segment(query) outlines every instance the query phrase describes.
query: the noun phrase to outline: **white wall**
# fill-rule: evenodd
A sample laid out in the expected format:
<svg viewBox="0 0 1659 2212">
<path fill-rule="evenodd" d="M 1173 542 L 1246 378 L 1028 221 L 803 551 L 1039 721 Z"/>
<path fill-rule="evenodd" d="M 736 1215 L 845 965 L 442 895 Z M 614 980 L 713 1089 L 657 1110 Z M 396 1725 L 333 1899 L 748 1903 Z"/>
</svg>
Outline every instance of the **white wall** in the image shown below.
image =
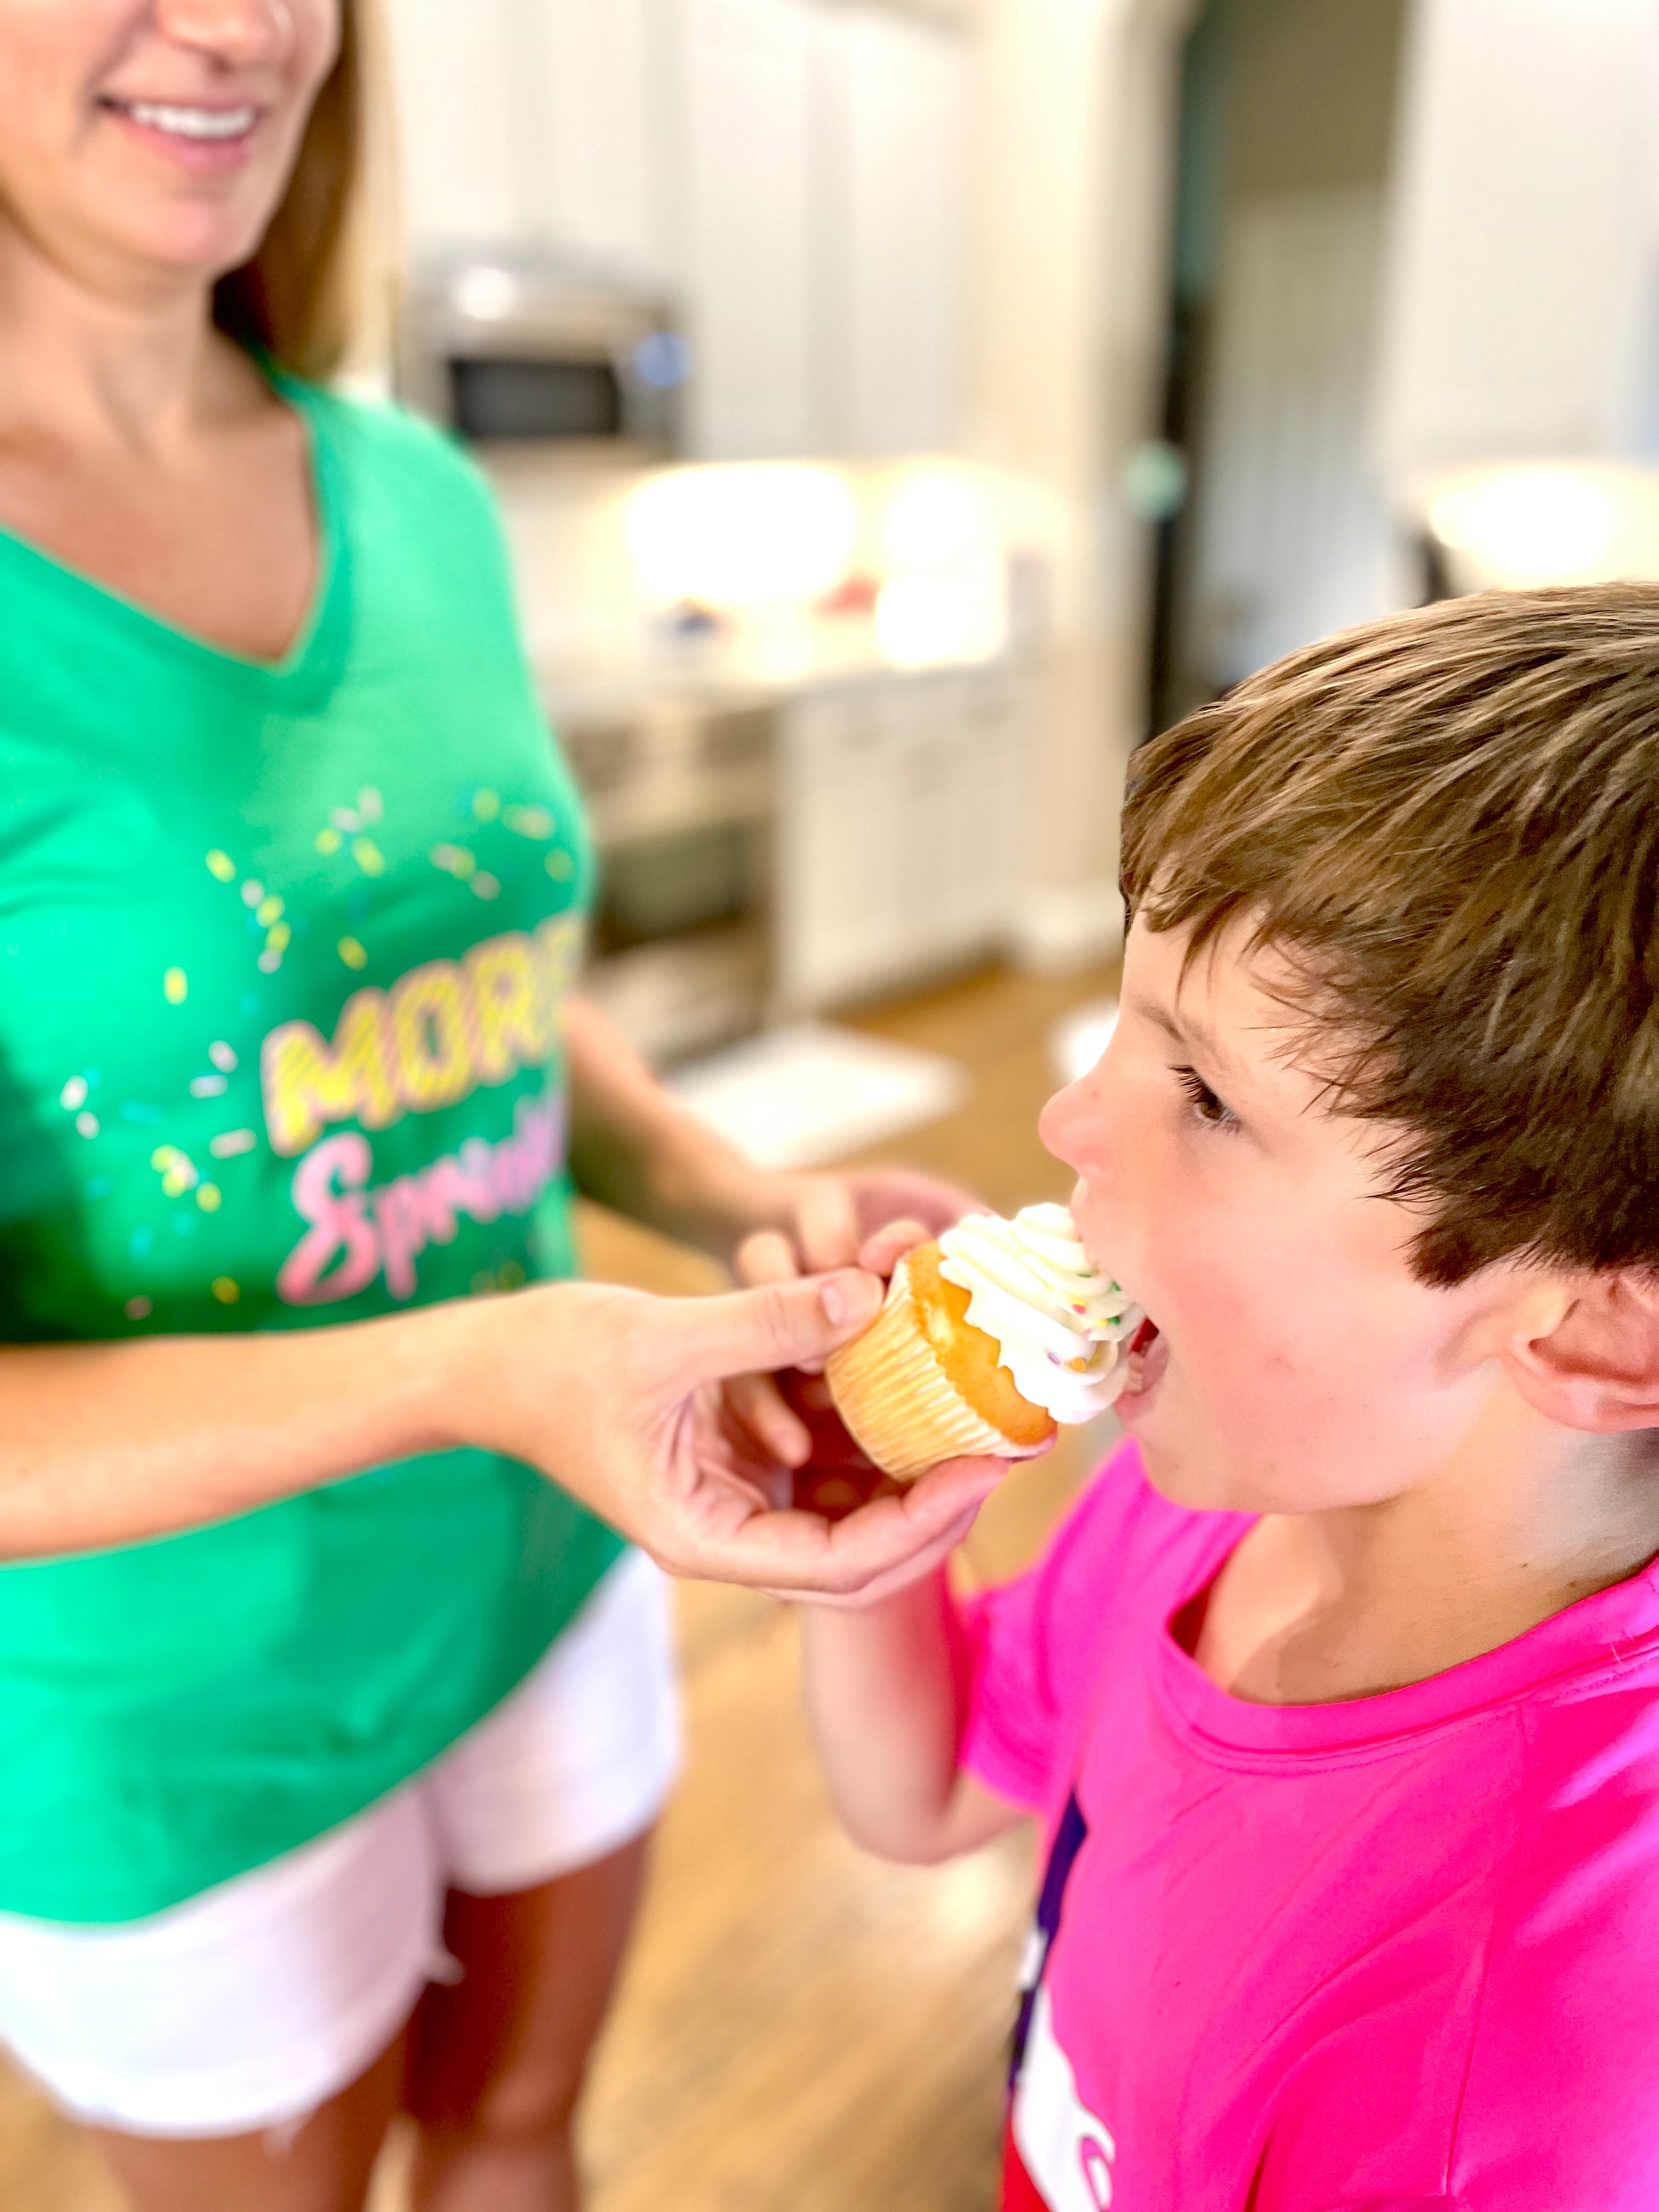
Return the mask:
<svg viewBox="0 0 1659 2212">
<path fill-rule="evenodd" d="M 1024 477 L 1041 501 L 1050 531 L 1039 552 L 1051 571 L 1045 639 L 1030 671 L 1037 745 L 1030 822 L 1031 896 L 1026 938 L 1038 957 L 1103 951 L 1118 934 L 1117 827 L 1123 769 L 1144 726 L 1150 546 L 1118 490 L 1126 455 L 1156 424 L 1166 337 L 1166 262 L 1178 47 L 1192 0 L 984 0 L 978 112 L 970 442 L 977 455 Z"/>
</svg>

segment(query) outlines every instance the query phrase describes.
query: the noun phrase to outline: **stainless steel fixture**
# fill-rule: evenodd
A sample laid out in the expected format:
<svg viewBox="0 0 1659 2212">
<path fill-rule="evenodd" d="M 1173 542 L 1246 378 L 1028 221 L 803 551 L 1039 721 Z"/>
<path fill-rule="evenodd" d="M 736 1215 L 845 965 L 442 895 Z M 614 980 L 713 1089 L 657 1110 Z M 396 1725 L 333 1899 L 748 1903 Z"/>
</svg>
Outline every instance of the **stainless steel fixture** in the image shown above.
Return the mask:
<svg viewBox="0 0 1659 2212">
<path fill-rule="evenodd" d="M 561 743 L 586 800 L 602 866 L 589 989 L 648 1059 L 665 1065 L 756 1030 L 766 1016 L 773 989 L 770 902 L 775 800 L 775 714 L 769 706 L 702 707 L 665 702 L 628 721 L 561 723 Z"/>
<path fill-rule="evenodd" d="M 432 266 L 412 280 L 399 321 L 397 382 L 405 403 L 470 439 L 611 453 L 621 460 L 659 460 L 677 452 L 690 357 L 668 300 L 614 283 L 592 271 L 556 260 L 493 256 Z"/>
</svg>

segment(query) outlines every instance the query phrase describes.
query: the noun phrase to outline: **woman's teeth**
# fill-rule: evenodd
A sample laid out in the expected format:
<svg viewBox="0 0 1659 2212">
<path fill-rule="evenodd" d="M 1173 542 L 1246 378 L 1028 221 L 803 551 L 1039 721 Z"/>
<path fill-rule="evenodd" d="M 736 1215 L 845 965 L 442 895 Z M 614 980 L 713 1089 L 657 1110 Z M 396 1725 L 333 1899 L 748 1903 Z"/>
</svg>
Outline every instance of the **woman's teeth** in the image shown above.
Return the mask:
<svg viewBox="0 0 1659 2212">
<path fill-rule="evenodd" d="M 246 135 L 258 120 L 258 110 L 251 106 L 231 109 L 210 109 L 149 102 L 113 100 L 110 104 L 140 125 L 194 141 L 226 141 Z"/>
</svg>

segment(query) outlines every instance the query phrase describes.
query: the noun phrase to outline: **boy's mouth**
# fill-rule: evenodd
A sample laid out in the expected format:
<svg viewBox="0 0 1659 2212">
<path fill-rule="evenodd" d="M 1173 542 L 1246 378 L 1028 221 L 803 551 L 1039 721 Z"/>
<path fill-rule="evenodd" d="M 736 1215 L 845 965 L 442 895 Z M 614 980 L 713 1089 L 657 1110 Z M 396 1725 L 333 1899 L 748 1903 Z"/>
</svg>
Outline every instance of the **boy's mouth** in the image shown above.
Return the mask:
<svg viewBox="0 0 1659 2212">
<path fill-rule="evenodd" d="M 1168 1347 L 1157 1323 L 1149 1317 L 1144 1318 L 1130 1343 L 1125 1364 L 1125 1386 L 1120 1400 L 1140 1397 L 1151 1390 L 1161 1376 L 1168 1363 Z"/>
</svg>

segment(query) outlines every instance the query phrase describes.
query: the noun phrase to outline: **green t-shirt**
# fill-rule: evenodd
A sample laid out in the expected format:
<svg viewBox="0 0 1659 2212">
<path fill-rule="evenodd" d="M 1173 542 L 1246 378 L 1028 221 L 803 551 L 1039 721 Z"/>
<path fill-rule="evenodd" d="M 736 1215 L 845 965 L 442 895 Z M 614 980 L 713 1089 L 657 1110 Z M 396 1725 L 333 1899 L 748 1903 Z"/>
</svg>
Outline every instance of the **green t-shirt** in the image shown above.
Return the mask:
<svg viewBox="0 0 1659 2212">
<path fill-rule="evenodd" d="M 575 796 L 539 714 L 516 634 L 503 550 L 487 495 L 457 452 L 401 415 L 279 382 L 309 428 L 325 565 L 306 635 L 283 665 L 267 668 L 204 646 L 0 533 L 0 1341 L 64 1341 L 337 1323 L 571 1270 L 558 1012 L 578 957 L 592 864 Z M 130 1548 L 0 1570 L 0 1908 L 64 1922 L 115 1923 L 161 1909 L 319 1835 L 441 1753 L 532 1667 L 623 1548 L 617 1537 L 527 1468 L 465 1449 L 401 1462 L 203 1530 Z"/>
</svg>

